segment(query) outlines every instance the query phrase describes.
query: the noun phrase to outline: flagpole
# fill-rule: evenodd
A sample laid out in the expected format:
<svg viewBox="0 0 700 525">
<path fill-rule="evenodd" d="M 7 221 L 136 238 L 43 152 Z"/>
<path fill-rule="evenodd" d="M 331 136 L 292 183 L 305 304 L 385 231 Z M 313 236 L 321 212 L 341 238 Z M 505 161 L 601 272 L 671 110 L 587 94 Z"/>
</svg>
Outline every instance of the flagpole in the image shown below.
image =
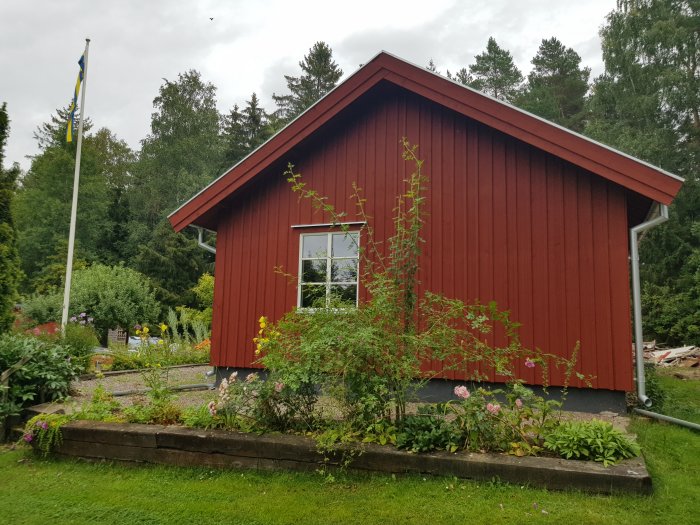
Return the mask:
<svg viewBox="0 0 700 525">
<path fill-rule="evenodd" d="M 68 321 L 73 260 L 78 198 L 81 155 L 85 101 L 85 97 L 88 69 L 88 55 L 90 39 L 86 37 L 86 44 L 84 53 L 83 74 L 81 86 L 80 116 L 79 120 L 73 190 L 69 236 L 65 281 L 61 326 L 62 331 L 65 335 L 65 327 Z"/>
</svg>

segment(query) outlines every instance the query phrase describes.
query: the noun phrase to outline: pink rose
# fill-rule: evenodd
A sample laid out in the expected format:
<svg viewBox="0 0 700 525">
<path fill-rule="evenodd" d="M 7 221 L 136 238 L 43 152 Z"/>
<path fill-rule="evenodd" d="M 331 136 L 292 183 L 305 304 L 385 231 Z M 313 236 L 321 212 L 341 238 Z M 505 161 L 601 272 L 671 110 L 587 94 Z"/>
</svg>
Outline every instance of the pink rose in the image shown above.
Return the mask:
<svg viewBox="0 0 700 525">
<path fill-rule="evenodd" d="M 467 387 L 463 385 L 459 385 L 454 388 L 454 392 L 455 396 L 462 399 L 466 399 L 470 397 L 470 393 L 467 388 Z"/>
<path fill-rule="evenodd" d="M 522 400 L 519 398 L 515 400 L 515 404 L 518 409 L 522 408 L 523 404 Z"/>
<path fill-rule="evenodd" d="M 529 357 L 525 359 L 525 366 L 528 368 L 533 368 L 535 367 L 535 363 L 536 362 L 532 361 Z"/>
<path fill-rule="evenodd" d="M 280 392 L 284 389 L 284 383 L 280 382 L 275 382 L 274 388 L 275 392 L 279 393 Z"/>
<path fill-rule="evenodd" d="M 499 404 L 496 404 L 488 403 L 486 407 L 487 411 L 491 413 L 492 414 L 497 415 L 500 411 L 501 408 Z"/>
</svg>

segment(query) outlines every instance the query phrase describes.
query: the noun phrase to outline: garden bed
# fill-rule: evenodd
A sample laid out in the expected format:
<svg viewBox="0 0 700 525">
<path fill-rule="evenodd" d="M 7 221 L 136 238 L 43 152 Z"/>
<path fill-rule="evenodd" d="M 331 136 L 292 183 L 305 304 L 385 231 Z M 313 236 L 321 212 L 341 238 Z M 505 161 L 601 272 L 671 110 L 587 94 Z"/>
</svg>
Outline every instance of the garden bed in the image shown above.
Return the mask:
<svg viewBox="0 0 700 525">
<path fill-rule="evenodd" d="M 258 435 L 216 430 L 205 431 L 173 426 L 108 423 L 76 420 L 62 427 L 63 443 L 53 451 L 57 455 L 99 460 L 110 460 L 191 466 L 277 470 L 315 471 L 323 467 L 339 468 L 350 449 L 341 447 L 333 454 L 325 456 L 318 452 L 315 441 L 302 436 L 281 434 Z M 355 453 L 348 469 L 399 474 L 409 473 L 444 476 L 478 480 L 493 480 L 554 489 L 573 489 L 596 493 L 630 492 L 649 493 L 653 486 L 642 457 L 623 461 L 613 467 L 605 467 L 598 463 L 539 457 L 517 457 L 497 454 L 445 453 L 415 454 L 373 444 L 363 444 L 360 453 Z"/>
</svg>

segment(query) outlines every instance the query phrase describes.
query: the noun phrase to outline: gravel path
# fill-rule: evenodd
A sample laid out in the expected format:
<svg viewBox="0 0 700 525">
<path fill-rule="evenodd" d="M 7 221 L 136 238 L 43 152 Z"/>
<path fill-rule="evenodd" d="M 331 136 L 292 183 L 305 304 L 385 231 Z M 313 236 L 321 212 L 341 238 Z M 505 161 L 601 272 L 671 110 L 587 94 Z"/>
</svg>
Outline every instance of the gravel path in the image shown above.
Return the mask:
<svg viewBox="0 0 700 525">
<path fill-rule="evenodd" d="M 142 374 L 137 371 L 116 375 L 106 375 L 101 378 L 77 381 L 72 384 L 73 394 L 71 400 L 80 405 L 90 400 L 96 387 L 100 384 L 110 393 L 132 390 L 146 389 Z M 213 384 L 214 378 L 204 375 L 214 368 L 208 365 L 196 365 L 187 367 L 180 367 L 167 369 L 168 381 L 169 386 L 177 386 L 193 384 L 202 384 L 206 383 Z M 201 391 L 181 392 L 176 393 L 175 400 L 179 406 L 189 406 L 203 404 L 211 399 L 215 395 L 210 389 Z M 144 394 L 115 397 L 123 406 L 129 406 L 136 400 L 144 399 Z"/>
</svg>

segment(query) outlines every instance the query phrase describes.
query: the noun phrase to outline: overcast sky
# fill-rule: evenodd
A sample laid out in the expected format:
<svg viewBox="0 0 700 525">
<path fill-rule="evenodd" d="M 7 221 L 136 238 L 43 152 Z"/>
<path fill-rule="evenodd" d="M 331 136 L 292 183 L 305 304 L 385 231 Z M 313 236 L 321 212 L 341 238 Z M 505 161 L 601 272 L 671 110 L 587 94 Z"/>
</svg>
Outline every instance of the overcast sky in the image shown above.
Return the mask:
<svg viewBox="0 0 700 525">
<path fill-rule="evenodd" d="M 38 153 L 32 132 L 58 108 L 69 104 L 85 37 L 91 37 L 86 109 L 96 128 L 107 127 L 135 149 L 148 133 L 153 100 L 164 78 L 174 80 L 178 73 L 194 68 L 217 87 L 220 112 L 245 102 L 255 90 L 267 110 L 273 110 L 272 93 L 285 93 L 284 74 L 298 75 L 298 63 L 316 41 L 326 41 L 333 50 L 335 59 L 347 76 L 383 49 L 422 66 L 432 57 L 441 72 L 468 66 L 485 48 L 489 35 L 513 54 L 516 63 L 526 75 L 541 40 L 553 36 L 576 50 L 596 76 L 603 70 L 598 32 L 607 14 L 615 8 L 615 0 L 588 0 L 570 3 L 557 0 L 391 0 L 354 0 L 350 2 L 269 0 L 188 1 L 172 0 L 0 0 L 0 103 L 7 101 L 11 125 L 4 166 L 16 161 L 26 170 L 30 163 L 26 156 Z"/>
</svg>

